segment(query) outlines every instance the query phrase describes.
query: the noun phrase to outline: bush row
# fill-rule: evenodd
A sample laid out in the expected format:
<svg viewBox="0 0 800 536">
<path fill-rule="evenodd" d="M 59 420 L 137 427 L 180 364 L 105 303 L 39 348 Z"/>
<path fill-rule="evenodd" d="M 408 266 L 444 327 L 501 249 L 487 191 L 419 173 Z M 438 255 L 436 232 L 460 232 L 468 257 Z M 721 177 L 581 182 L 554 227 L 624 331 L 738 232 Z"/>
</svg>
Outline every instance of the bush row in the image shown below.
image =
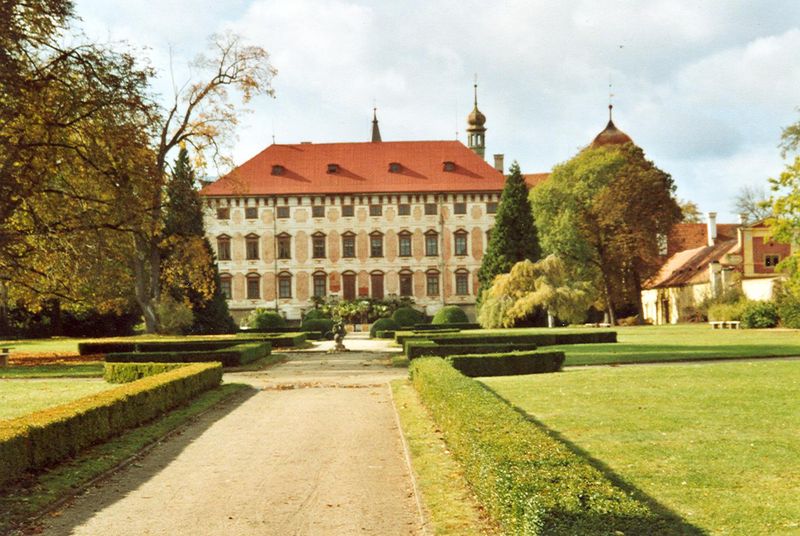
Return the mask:
<svg viewBox="0 0 800 536">
<path fill-rule="evenodd" d="M 395 337 L 396 331 L 394 330 L 378 330 L 380 331 L 376 331 L 375 338 L 382 339 L 394 339 Z"/>
<path fill-rule="evenodd" d="M 534 343 L 522 342 L 490 343 L 486 344 L 474 342 L 470 344 L 459 344 L 441 343 L 425 340 L 415 340 L 411 341 L 407 341 L 404 346 L 404 354 L 410 359 L 415 359 L 422 356 L 432 356 L 445 357 L 455 355 L 505 353 L 516 351 L 524 351 L 535 350 L 538 346 Z"/>
<path fill-rule="evenodd" d="M 458 333 L 462 330 L 455 328 L 445 328 L 447 329 L 425 330 L 403 330 L 395 332 L 395 342 L 402 345 L 408 339 L 427 339 L 436 334 L 454 333 Z"/>
<path fill-rule="evenodd" d="M 462 465 L 466 479 L 491 518 L 501 526 L 503 534 L 534 535 L 662 534 L 668 531 L 666 520 L 616 486 L 602 473 L 539 426 L 531 422 L 476 381 L 462 375 L 443 360 L 435 358 L 415 360 L 410 367 L 411 380 L 443 433 L 444 438 L 454 456 Z"/>
<path fill-rule="evenodd" d="M 428 340 L 439 343 L 456 344 L 467 344 L 471 342 L 490 343 L 503 343 L 508 342 L 523 343 L 534 343 L 540 346 L 598 343 L 613 343 L 617 341 L 617 333 L 612 331 L 551 332 L 545 331 L 533 333 L 526 331 L 510 331 L 489 334 L 479 331 L 472 332 L 442 333 L 415 333 L 411 335 L 402 334 L 397 336 L 396 341 L 404 343 L 414 340 Z"/>
<path fill-rule="evenodd" d="M 472 354 L 451 356 L 447 357 L 447 362 L 457 370 L 468 377 L 505 376 L 557 372 L 561 369 L 565 360 L 565 354 L 561 352 L 520 352 L 485 354 Z"/>
<path fill-rule="evenodd" d="M 464 330 L 481 329 L 481 325 L 477 323 L 464 322 L 466 323 L 454 323 L 432 324 L 414 324 L 414 330 L 419 331 L 438 330 L 451 328 L 453 329 Z"/>
<path fill-rule="evenodd" d="M 41 469 L 75 455 L 83 449 L 144 423 L 185 402 L 200 393 L 219 385 L 222 375 L 222 367 L 216 363 L 196 363 L 126 384 L 119 387 L 8 421 L 0 421 L 0 484 L 16 479 L 26 471 Z"/>
<path fill-rule="evenodd" d="M 270 343 L 273 348 L 279 348 L 298 347 L 303 345 L 308 338 L 306 333 L 294 331 L 294 332 L 275 334 L 262 334 L 245 336 L 241 334 L 238 336 L 241 341 L 266 341 Z"/>
<path fill-rule="evenodd" d="M 226 348 L 207 350 L 185 351 L 162 351 L 110 353 L 106 355 L 106 362 L 117 363 L 145 363 L 149 362 L 166 363 L 215 362 L 220 362 L 226 367 L 237 367 L 251 362 L 271 354 L 271 346 L 269 342 L 262 341 L 258 342 L 248 342 Z"/>
<path fill-rule="evenodd" d="M 112 363 L 106 362 L 104 365 L 104 372 L 103 379 L 109 383 L 127 383 L 182 367 L 188 366 L 184 363 L 158 363 L 154 362 L 146 363 Z"/>
</svg>

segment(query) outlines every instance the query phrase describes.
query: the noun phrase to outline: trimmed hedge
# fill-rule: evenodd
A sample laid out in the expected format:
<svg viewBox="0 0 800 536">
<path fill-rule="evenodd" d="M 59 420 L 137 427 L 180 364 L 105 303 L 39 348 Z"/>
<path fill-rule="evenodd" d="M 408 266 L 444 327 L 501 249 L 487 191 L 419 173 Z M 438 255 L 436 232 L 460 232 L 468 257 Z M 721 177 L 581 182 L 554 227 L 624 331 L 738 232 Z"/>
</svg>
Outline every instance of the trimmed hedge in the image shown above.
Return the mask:
<svg viewBox="0 0 800 536">
<path fill-rule="evenodd" d="M 479 343 L 465 344 L 442 344 L 431 341 L 423 340 L 407 341 L 404 345 L 404 354 L 410 359 L 415 359 L 424 356 L 432 356 L 445 357 L 455 355 L 506 353 L 516 351 L 526 351 L 535 350 L 538 346 L 534 343 L 520 342 L 499 344 L 495 343 L 483 344 Z"/>
<path fill-rule="evenodd" d="M 332 330 L 334 323 L 334 321 L 328 318 L 309 318 L 304 320 L 301 326 L 301 331 L 306 332 L 321 332 L 323 336 Z"/>
<path fill-rule="evenodd" d="M 456 323 L 433 324 L 427 324 L 423 323 L 414 325 L 414 331 L 423 331 L 447 329 L 450 328 L 460 330 L 467 330 L 480 329 L 482 328 L 479 323 L 461 322 L 454 322 Z"/>
<path fill-rule="evenodd" d="M 375 338 L 382 339 L 394 339 L 396 331 L 394 330 L 381 330 L 376 332 L 375 337 Z"/>
<path fill-rule="evenodd" d="M 521 342 L 534 343 L 540 346 L 601 343 L 617 343 L 617 333 L 612 331 L 550 332 L 546 331 L 534 333 L 510 330 L 506 332 L 487 334 L 481 331 L 448 333 L 437 333 L 419 332 L 413 333 L 403 332 L 396 335 L 396 341 L 401 344 L 414 340 L 428 340 L 442 344 L 467 344 L 472 342 L 489 343 Z"/>
<path fill-rule="evenodd" d="M 395 342 L 402 345 L 408 339 L 427 339 L 436 334 L 454 333 L 459 333 L 461 329 L 450 328 L 446 328 L 448 329 L 416 331 L 418 330 L 410 331 L 395 331 Z"/>
<path fill-rule="evenodd" d="M 469 319 L 466 313 L 459 306 L 453 305 L 443 307 L 436 312 L 432 320 L 432 324 L 436 325 L 458 323 L 468 323 Z"/>
<path fill-rule="evenodd" d="M 414 361 L 410 367 L 411 380 L 443 433 L 445 441 L 456 459 L 461 463 L 466 478 L 489 516 L 500 525 L 504 534 L 526 535 L 585 536 L 616 534 L 642 534 L 653 535 L 671 533 L 668 521 L 615 485 L 601 472 L 550 434 L 546 429 L 531 422 L 478 382 L 462 375 L 442 359 L 428 358 Z"/>
<path fill-rule="evenodd" d="M 208 350 L 160 352 L 156 351 L 142 352 L 112 353 L 106 355 L 106 362 L 117 363 L 146 363 L 151 362 L 166 363 L 217 362 L 221 362 L 226 367 L 240 366 L 271 354 L 271 346 L 269 342 L 260 341 L 258 342 L 247 342 L 227 348 Z"/>
<path fill-rule="evenodd" d="M 372 323 L 370 330 L 370 338 L 375 338 L 378 331 L 392 330 L 396 330 L 400 329 L 400 325 L 396 321 L 391 318 L 381 318 Z"/>
<path fill-rule="evenodd" d="M 417 324 L 424 322 L 425 318 L 425 314 L 422 312 L 412 307 L 401 307 L 394 311 L 391 318 L 396 322 L 399 327 L 404 328 L 415 326 Z"/>
<path fill-rule="evenodd" d="M 294 331 L 294 332 L 274 334 L 265 333 L 256 335 L 251 335 L 247 336 L 242 334 L 236 336 L 240 337 L 240 341 L 265 341 L 270 342 L 273 348 L 285 348 L 301 346 L 305 343 L 308 337 L 307 333 Z"/>
<path fill-rule="evenodd" d="M 266 337 L 258 335 L 254 336 L 240 336 L 223 339 L 185 339 L 150 341 L 87 342 L 79 343 L 78 348 L 80 355 L 87 355 L 136 352 L 166 352 L 189 351 L 203 351 L 227 348 L 247 342 L 260 342 Z"/>
<path fill-rule="evenodd" d="M 218 386 L 222 377 L 222 367 L 217 363 L 193 363 L 173 370 L 145 378 L 90 396 L 14 419 L 0 422 L 0 485 L 20 477 L 27 471 L 41 469 L 75 455 L 83 449 L 144 423 L 189 400 L 200 393 Z"/>
<path fill-rule="evenodd" d="M 81 356 L 88 355 L 105 354 L 119 352 L 126 352 L 135 351 L 135 342 L 82 342 L 78 344 L 78 351 Z"/>
<path fill-rule="evenodd" d="M 499 376 L 507 376 L 557 372 L 561 369 L 565 360 L 565 352 L 513 352 L 511 353 L 482 354 L 473 354 L 450 356 L 446 358 L 447 362 L 457 370 L 463 374 L 470 377 Z"/>
<path fill-rule="evenodd" d="M 157 363 L 153 362 L 147 363 L 110 363 L 106 362 L 104 365 L 104 372 L 103 379 L 109 383 L 127 383 L 182 367 L 187 366 L 185 363 Z"/>
</svg>

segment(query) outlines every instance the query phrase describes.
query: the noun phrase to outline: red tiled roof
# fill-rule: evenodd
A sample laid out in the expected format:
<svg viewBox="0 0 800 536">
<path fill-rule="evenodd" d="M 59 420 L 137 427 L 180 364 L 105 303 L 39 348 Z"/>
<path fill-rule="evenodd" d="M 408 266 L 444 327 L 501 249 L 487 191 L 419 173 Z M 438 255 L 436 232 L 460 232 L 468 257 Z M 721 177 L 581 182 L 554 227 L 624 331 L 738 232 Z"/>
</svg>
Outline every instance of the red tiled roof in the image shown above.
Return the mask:
<svg viewBox="0 0 800 536">
<path fill-rule="evenodd" d="M 645 283 L 644 288 L 648 289 L 674 287 L 690 284 L 708 282 L 708 266 L 711 262 L 718 261 L 737 246 L 738 240 L 717 240 L 714 246 L 703 245 L 698 247 L 680 251 L 670 257 L 657 274 Z"/>
<path fill-rule="evenodd" d="M 703 223 L 679 223 L 674 225 L 668 236 L 667 245 L 667 256 L 671 257 L 679 252 L 707 245 L 707 224 Z M 737 239 L 737 234 L 738 224 L 722 224 L 717 224 L 717 242 L 721 241 Z"/>
<path fill-rule="evenodd" d="M 545 181 L 549 177 L 550 173 L 533 173 L 531 174 L 523 174 L 523 178 L 529 190 Z"/>
<path fill-rule="evenodd" d="M 205 196 L 249 195 L 273 195 L 310 194 L 483 191 L 501 191 L 504 185 L 504 176 L 459 141 L 409 141 L 405 142 L 383 142 L 271 145 L 227 175 L 202 189 L 200 193 Z M 444 171 L 443 165 L 447 160 L 455 164 L 453 171 Z M 400 163 L 399 172 L 389 172 L 389 163 Z M 328 173 L 328 164 L 338 164 L 338 171 Z M 273 166 L 283 166 L 282 173 L 273 175 Z"/>
</svg>

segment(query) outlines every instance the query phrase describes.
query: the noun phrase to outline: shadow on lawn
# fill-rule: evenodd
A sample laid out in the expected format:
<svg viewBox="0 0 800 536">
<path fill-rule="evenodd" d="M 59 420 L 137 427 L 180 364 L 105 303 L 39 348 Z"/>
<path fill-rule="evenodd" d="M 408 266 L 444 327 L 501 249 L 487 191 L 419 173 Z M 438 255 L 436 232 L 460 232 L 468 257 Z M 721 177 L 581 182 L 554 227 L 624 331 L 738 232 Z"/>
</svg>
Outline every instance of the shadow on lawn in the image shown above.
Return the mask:
<svg viewBox="0 0 800 536">
<path fill-rule="evenodd" d="M 677 513 L 625 480 L 602 461 L 595 458 L 558 432 L 550 428 L 482 383 L 483 387 L 506 403 L 530 423 L 540 428 L 553 438 L 563 444 L 574 453 L 582 458 L 598 470 L 615 485 L 648 507 L 658 519 L 650 526 L 646 527 L 646 532 L 625 532 L 626 536 L 632 534 L 674 536 L 708 536 L 708 532 L 691 524 Z M 571 526 L 596 527 L 605 527 L 624 526 L 628 520 L 618 519 L 618 516 L 600 515 L 586 513 L 577 515 L 573 514 L 563 514 L 561 519 L 572 521 Z"/>
<path fill-rule="evenodd" d="M 47 484 L 38 483 L 38 477 L 20 490 L 19 501 L 26 502 L 24 488 L 30 493 L 43 492 L 50 495 L 60 492 L 47 503 L 45 514 L 55 508 L 55 512 L 33 521 L 21 515 L 11 515 L 18 518 L 5 528 L 12 530 L 8 534 L 38 534 L 45 524 L 47 533 L 65 534 L 80 526 L 105 508 L 123 499 L 169 465 L 191 444 L 201 436 L 212 426 L 258 393 L 258 389 L 248 386 L 214 404 L 197 415 L 191 416 L 168 431 L 161 437 L 149 442 L 130 458 L 116 460 L 114 467 L 95 476 L 88 482 L 84 480 L 75 485 L 75 489 L 48 489 Z M 106 451 L 116 449 L 115 442 L 123 443 L 143 427 L 139 427 L 84 452 L 77 460 L 56 466 L 49 473 L 62 472 L 67 473 L 77 465 L 92 464 L 92 458 L 114 456 Z M 91 495 L 92 501 L 82 501 L 72 504 L 74 497 L 78 497 L 84 493 Z M 159 423 L 157 420 L 142 426 L 146 427 Z M 182 405 L 177 410 L 187 407 Z M 169 413 L 162 418 L 169 418 Z"/>
</svg>

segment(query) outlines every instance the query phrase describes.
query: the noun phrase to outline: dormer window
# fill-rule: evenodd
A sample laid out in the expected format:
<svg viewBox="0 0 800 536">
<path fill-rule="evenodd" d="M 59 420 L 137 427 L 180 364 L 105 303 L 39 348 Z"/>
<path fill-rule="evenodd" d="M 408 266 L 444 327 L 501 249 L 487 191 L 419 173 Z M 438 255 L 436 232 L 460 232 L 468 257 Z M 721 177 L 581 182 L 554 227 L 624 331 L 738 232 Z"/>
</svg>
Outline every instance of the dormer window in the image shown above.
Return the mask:
<svg viewBox="0 0 800 536">
<path fill-rule="evenodd" d="M 282 175 L 284 172 L 284 167 L 281 165 L 273 165 L 272 168 L 272 175 Z"/>
<path fill-rule="evenodd" d="M 455 169 L 455 163 L 451 161 L 444 161 L 443 164 L 443 170 L 446 171 L 454 171 Z"/>
<path fill-rule="evenodd" d="M 329 163 L 327 166 L 327 173 L 335 173 L 339 170 L 339 165 L 335 163 Z"/>
<path fill-rule="evenodd" d="M 394 173 L 399 173 L 401 170 L 401 164 L 397 162 L 391 162 L 389 165 L 389 172 Z"/>
</svg>

